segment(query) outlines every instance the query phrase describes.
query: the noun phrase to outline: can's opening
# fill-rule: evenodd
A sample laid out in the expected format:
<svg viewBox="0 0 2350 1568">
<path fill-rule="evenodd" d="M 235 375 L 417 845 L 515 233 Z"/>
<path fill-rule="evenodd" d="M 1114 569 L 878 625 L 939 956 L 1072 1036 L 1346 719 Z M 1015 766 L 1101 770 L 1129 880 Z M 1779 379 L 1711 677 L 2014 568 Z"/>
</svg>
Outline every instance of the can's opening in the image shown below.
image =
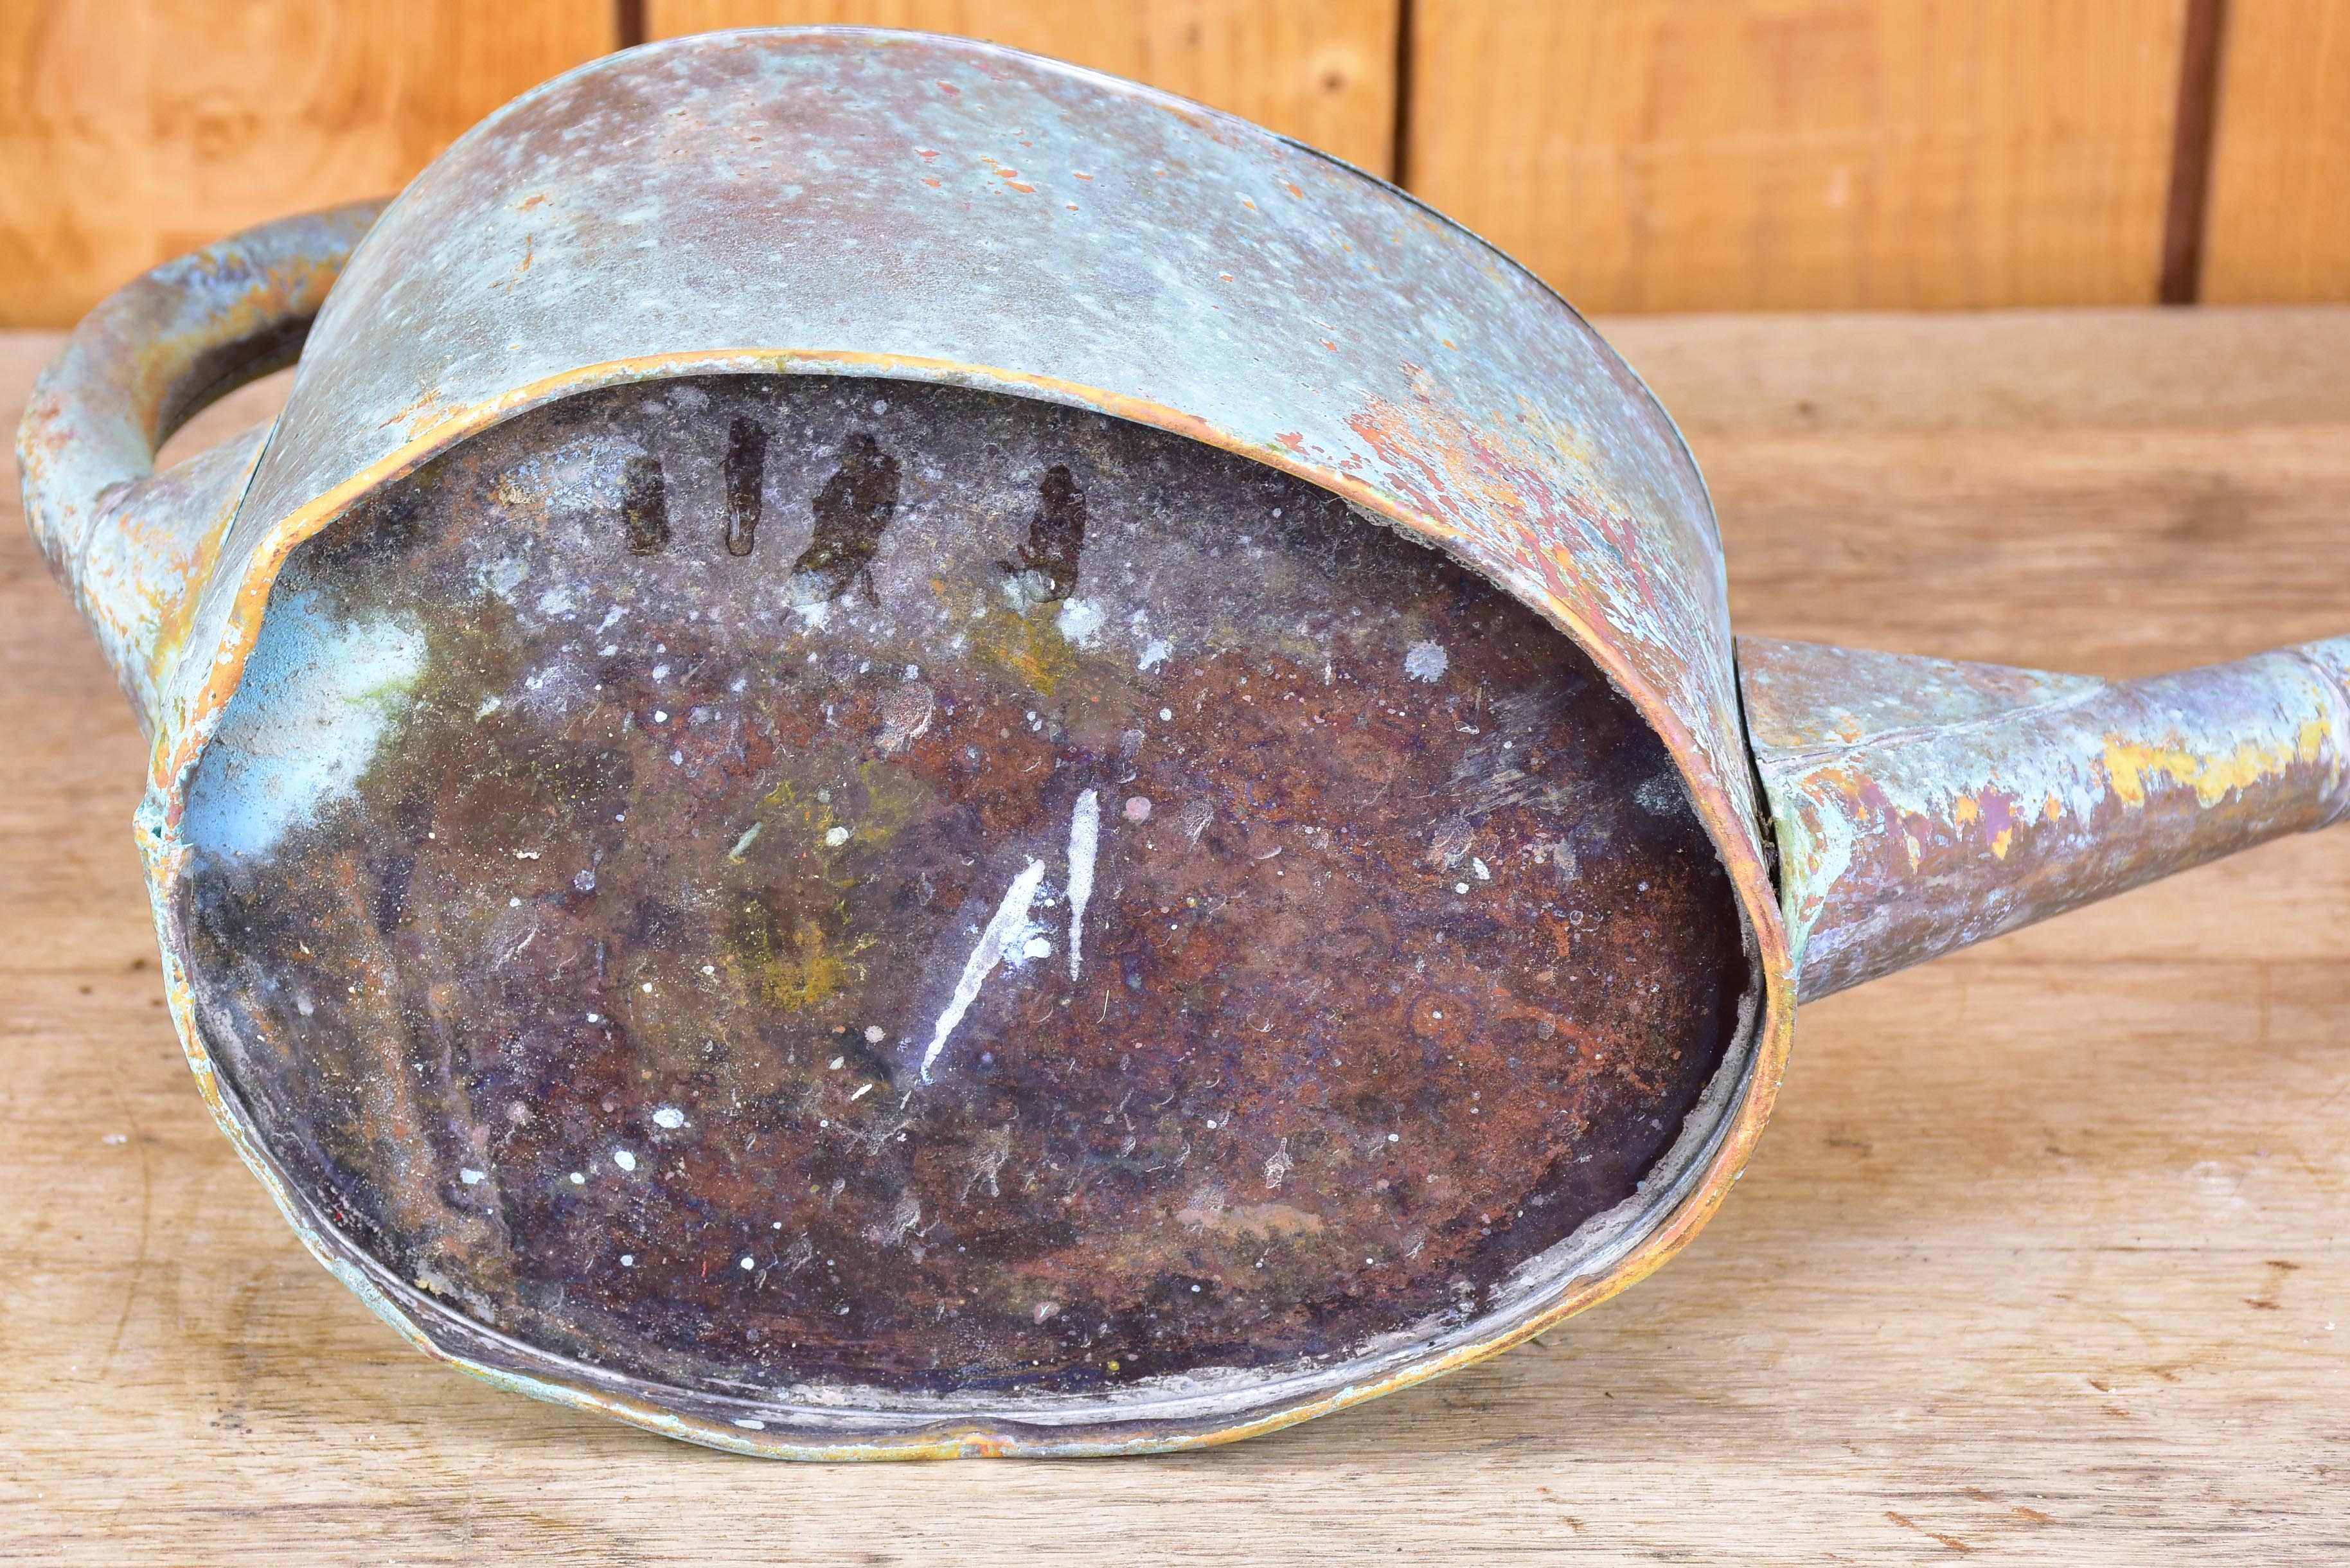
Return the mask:
<svg viewBox="0 0 2350 1568">
<path fill-rule="evenodd" d="M 1733 891 L 1663 742 L 1569 639 L 1472 572 L 1294 477 L 1180 437 L 1082 410 L 953 387 L 834 376 L 678 379 L 591 392 L 515 417 L 371 496 L 288 559 L 241 686 L 189 787 L 179 919 L 203 1037 L 268 1156 L 320 1215 L 391 1275 L 527 1347 L 660 1386 L 738 1397 L 842 1387 L 913 1398 L 1101 1397 L 1224 1368 L 1274 1373 L 1475 1320 L 1586 1225 L 1635 1197 L 1734 1044 L 1753 981 Z"/>
</svg>

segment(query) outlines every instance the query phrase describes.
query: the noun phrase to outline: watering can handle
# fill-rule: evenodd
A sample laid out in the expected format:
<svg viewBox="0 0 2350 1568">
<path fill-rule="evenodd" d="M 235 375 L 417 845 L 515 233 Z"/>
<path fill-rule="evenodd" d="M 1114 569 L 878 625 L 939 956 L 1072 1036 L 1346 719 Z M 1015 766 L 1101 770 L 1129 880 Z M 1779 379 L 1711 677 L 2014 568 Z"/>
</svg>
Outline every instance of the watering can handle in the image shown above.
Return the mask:
<svg viewBox="0 0 2350 1568">
<path fill-rule="evenodd" d="M 386 205 L 380 199 L 267 223 L 161 265 L 109 296 L 82 321 L 36 381 L 17 436 L 26 518 L 49 565 L 90 621 L 141 718 L 149 726 L 161 679 L 173 653 L 170 628 L 243 493 L 266 432 L 255 431 L 158 476 L 153 460 L 163 441 L 204 406 L 251 379 L 295 362 L 315 317 L 356 245 Z"/>
</svg>

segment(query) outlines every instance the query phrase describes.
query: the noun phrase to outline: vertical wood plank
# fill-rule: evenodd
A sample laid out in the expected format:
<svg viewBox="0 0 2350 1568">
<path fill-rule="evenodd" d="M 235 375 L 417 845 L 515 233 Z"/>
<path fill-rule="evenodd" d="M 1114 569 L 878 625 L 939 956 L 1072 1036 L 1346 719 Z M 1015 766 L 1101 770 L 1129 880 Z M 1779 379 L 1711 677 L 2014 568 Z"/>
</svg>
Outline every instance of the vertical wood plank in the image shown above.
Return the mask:
<svg viewBox="0 0 2350 1568">
<path fill-rule="evenodd" d="M 1247 118 L 1384 175 L 1391 162 L 1397 97 L 1395 60 L 1402 0 L 647 0 L 649 36 L 656 37 L 745 26 L 846 24 L 892 26 L 981 37 L 1139 80 Z"/>
<path fill-rule="evenodd" d="M 398 188 L 454 137 L 512 96 L 612 47 L 615 12 L 610 0 L 416 0 L 396 6 L 355 0 L 298 4 L 213 0 L 12 0 L 0 6 L 0 326 L 68 325 L 109 290 L 150 265 L 257 221 Z"/>
<path fill-rule="evenodd" d="M 2185 0 L 1419 0 L 1413 19 L 1407 163 L 1415 191 L 1524 260 L 1583 308 L 1599 311 L 1851 307 L 1946 307 L 2154 301 L 2159 275 Z"/>
<path fill-rule="evenodd" d="M 2224 43 L 2205 247 L 2203 299 L 2213 302 L 2350 301 L 2350 4 L 2341 0 L 2231 0 Z"/>
</svg>

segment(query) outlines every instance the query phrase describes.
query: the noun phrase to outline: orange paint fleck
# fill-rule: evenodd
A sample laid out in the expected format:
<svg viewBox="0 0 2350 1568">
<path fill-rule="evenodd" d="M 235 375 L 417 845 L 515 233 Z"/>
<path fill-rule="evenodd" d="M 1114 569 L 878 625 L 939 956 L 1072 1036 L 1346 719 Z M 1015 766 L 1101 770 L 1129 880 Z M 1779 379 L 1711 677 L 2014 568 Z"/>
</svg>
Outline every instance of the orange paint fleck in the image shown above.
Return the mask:
<svg viewBox="0 0 2350 1568">
<path fill-rule="evenodd" d="M 933 177 L 926 177 L 922 182 L 928 186 L 933 188 L 941 188 L 942 183 L 940 179 Z"/>
<path fill-rule="evenodd" d="M 1256 204 L 1251 200 L 1243 197 L 1241 203 L 1253 211 L 1256 210 Z"/>
<path fill-rule="evenodd" d="M 1090 182 L 1095 178 L 1091 174 L 1083 172 L 1076 172 L 1074 175 L 1075 178 Z"/>
<path fill-rule="evenodd" d="M 916 148 L 918 154 L 927 162 L 934 161 L 939 155 L 938 151 L 927 148 Z"/>
<path fill-rule="evenodd" d="M 1011 189 L 1026 193 L 1034 193 L 1035 186 L 1016 181 L 1013 181 L 1008 182 Z"/>
<path fill-rule="evenodd" d="M 956 87 L 943 79 L 939 79 L 936 84 L 944 92 L 951 96 L 960 96 L 960 89 Z"/>
<path fill-rule="evenodd" d="M 1284 183 L 1284 189 L 1294 197 L 1302 200 L 1303 193 L 1299 187 L 1293 183 Z"/>
<path fill-rule="evenodd" d="M 1274 439 L 1294 452 L 1303 452 L 1303 439 L 1302 432 L 1276 432 Z"/>
</svg>

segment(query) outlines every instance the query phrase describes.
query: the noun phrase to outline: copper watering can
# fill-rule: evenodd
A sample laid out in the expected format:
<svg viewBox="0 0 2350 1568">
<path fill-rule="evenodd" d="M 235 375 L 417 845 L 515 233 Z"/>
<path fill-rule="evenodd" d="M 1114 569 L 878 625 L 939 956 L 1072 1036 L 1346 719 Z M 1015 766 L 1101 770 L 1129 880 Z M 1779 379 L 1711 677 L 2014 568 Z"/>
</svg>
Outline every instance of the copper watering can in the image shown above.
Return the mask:
<svg viewBox="0 0 2350 1568">
<path fill-rule="evenodd" d="M 816 29 L 708 36 L 608 57 L 529 93 L 467 135 L 395 201 L 270 224 L 160 268 L 99 307 L 46 371 L 19 434 L 27 514 L 153 737 L 139 819 L 174 1019 L 213 1113 L 314 1253 L 414 1345 L 503 1386 L 729 1449 L 788 1457 L 1120 1453 L 1188 1447 L 1266 1431 L 1478 1360 L 1627 1286 L 1683 1245 L 1738 1177 L 1773 1103 L 1797 1003 L 2343 812 L 2348 639 L 2133 683 L 1731 638 L 1714 516 L 1689 452 L 1633 372 L 1534 277 L 1399 192 L 1295 142 L 1139 87 L 990 47 L 924 36 Z M 209 398 L 300 355 L 281 418 L 159 475 L 157 444 Z"/>
</svg>

